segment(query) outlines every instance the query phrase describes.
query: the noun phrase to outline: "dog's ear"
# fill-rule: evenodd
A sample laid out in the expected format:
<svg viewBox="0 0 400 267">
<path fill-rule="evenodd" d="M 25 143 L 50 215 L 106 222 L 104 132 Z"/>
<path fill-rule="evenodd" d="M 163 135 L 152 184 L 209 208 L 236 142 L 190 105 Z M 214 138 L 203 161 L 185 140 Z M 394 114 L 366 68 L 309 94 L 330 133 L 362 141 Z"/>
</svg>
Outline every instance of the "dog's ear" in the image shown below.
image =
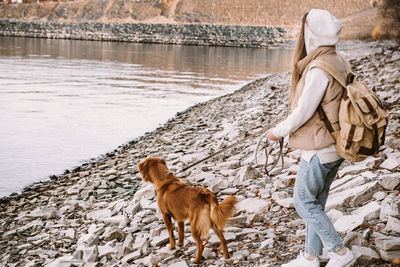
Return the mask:
<svg viewBox="0 0 400 267">
<path fill-rule="evenodd" d="M 161 159 L 161 161 L 166 167 L 167 165 L 167 164 L 165 160 L 166 159 Z"/>
<path fill-rule="evenodd" d="M 151 178 L 149 174 L 149 162 L 147 159 L 139 163 L 138 166 L 139 172 L 141 173 L 142 177 L 143 180 L 147 182 L 152 182 Z"/>
</svg>

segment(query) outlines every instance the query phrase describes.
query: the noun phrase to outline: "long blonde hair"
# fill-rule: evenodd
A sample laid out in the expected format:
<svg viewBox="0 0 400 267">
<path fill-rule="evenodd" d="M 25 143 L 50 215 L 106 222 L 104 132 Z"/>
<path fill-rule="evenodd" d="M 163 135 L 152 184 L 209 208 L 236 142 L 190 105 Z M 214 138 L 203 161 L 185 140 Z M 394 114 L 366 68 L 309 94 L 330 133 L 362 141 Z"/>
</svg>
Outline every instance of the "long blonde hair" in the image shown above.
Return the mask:
<svg viewBox="0 0 400 267">
<path fill-rule="evenodd" d="M 301 76 L 301 73 L 299 73 L 296 67 L 297 63 L 307 55 L 305 44 L 304 31 L 306 20 L 308 13 L 308 12 L 303 15 L 302 19 L 302 23 L 300 31 L 295 50 L 294 58 L 293 63 L 292 82 L 291 87 L 290 101 L 290 105 L 292 105 L 295 95 L 296 88 Z"/>
</svg>

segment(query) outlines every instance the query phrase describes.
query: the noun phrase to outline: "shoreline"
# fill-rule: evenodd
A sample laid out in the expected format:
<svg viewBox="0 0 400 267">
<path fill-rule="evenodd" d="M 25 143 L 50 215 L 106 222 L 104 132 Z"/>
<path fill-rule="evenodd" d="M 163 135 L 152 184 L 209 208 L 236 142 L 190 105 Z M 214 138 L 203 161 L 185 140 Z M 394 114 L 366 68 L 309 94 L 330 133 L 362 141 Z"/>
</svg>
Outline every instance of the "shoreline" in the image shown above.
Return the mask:
<svg viewBox="0 0 400 267">
<path fill-rule="evenodd" d="M 225 25 L 209 24 L 179 24 L 157 23 L 141 23 L 85 22 L 54 22 L 30 21 L 7 19 L 0 19 L 0 36 L 63 39 L 97 41 L 114 41 L 143 43 L 213 46 L 252 47 L 275 47 L 285 43 L 284 35 L 286 31 L 283 27 L 255 26 Z"/>
<path fill-rule="evenodd" d="M 258 131 L 260 127 L 282 119 L 286 113 L 285 101 L 289 82 L 289 73 L 272 74 L 248 84 L 234 92 L 191 107 L 177 114 L 160 127 L 102 156 L 95 162 L 84 164 L 63 175 L 52 176 L 51 180 L 40 183 L 13 198 L 0 198 L 0 235 L 2 239 L 0 243 L 0 263 L 40 264 L 54 266 L 61 263 L 80 264 L 86 261 L 85 255 L 96 255 L 99 264 L 125 264 L 132 263 L 151 266 L 157 261 L 163 266 L 183 259 L 187 265 L 194 252 L 189 233 L 186 229 L 186 250 L 169 251 L 165 249 L 165 228 L 156 207 L 153 187 L 141 181 L 135 165 L 145 157 L 154 156 L 164 157 L 172 171 L 177 172 L 188 164 L 243 138 L 246 134 Z M 233 255 L 232 260 L 223 261 L 217 250 L 219 243 L 211 240 L 206 263 L 222 266 L 226 264 L 232 266 L 257 265 L 272 266 L 294 256 L 301 246 L 289 237 L 303 237 L 302 222 L 295 213 L 290 198 L 298 154 L 294 152 L 288 153 L 283 173 L 276 176 L 272 180 L 260 173 L 252 164 L 255 140 L 249 140 L 242 145 L 214 158 L 190 170 L 186 179 L 206 186 L 217 193 L 218 198 L 235 193 L 241 201 L 239 210 L 225 231 L 229 241 L 228 247 Z M 366 247 L 365 241 L 357 243 L 354 238 L 370 229 L 368 236 L 375 241 L 369 245 L 379 252 L 378 258 L 369 255 L 368 261 L 390 264 L 388 260 L 396 250 L 386 250 L 378 246 L 381 233 L 398 238 L 396 219 L 400 214 L 395 215 L 381 214 L 384 206 L 387 210 L 391 203 L 400 203 L 400 198 L 396 192 L 400 182 L 395 176 L 399 169 L 400 151 L 399 139 L 396 134 L 400 125 L 396 120 L 400 116 L 398 79 L 395 72 L 399 70 L 400 51 L 387 43 L 372 45 L 374 51 L 370 57 L 368 51 L 358 51 L 362 56 L 357 55 L 351 60 L 357 72 L 371 85 L 376 86 L 381 98 L 390 110 L 391 122 L 387 130 L 386 158 L 372 158 L 360 164 L 344 164 L 339 174 L 343 189 L 339 183 L 334 189 L 347 201 L 331 203 L 331 209 L 346 215 L 370 202 L 373 195 L 380 208 L 381 213 L 363 221 L 367 228 L 344 229 L 346 234 L 353 234 L 352 245 Z M 349 184 L 356 188 L 362 187 L 358 193 L 347 192 Z M 88 235 L 97 237 L 97 242 L 89 242 Z M 384 198 L 378 197 L 375 193 L 385 193 Z M 362 254 L 361 265 L 367 256 Z M 47 252 L 40 256 L 39 249 Z M 344 198 L 343 191 L 351 195 Z M 383 55 L 389 47 L 391 52 Z M 19 256 L 28 253 L 26 258 Z M 370 60 L 375 60 L 368 66 Z"/>
</svg>

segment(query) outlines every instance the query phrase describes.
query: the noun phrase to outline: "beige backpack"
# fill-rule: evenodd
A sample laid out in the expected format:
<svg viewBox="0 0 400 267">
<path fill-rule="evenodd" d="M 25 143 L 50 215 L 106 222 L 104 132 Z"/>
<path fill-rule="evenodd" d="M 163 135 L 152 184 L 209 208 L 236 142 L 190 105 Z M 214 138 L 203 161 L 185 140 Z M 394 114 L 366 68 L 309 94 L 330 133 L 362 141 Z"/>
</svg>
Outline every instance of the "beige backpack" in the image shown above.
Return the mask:
<svg viewBox="0 0 400 267">
<path fill-rule="evenodd" d="M 347 82 L 342 76 L 332 65 L 322 60 L 314 60 L 310 68 L 315 67 L 321 68 L 334 77 L 345 89 L 340 105 L 339 112 L 339 120 L 340 130 L 335 132 L 324 111 L 321 105 L 317 109 L 320 117 L 336 142 L 335 147 L 340 156 L 352 162 L 358 162 L 363 160 L 369 156 L 379 152 L 379 147 L 384 144 L 385 134 L 385 130 L 388 123 L 388 114 L 384 109 L 381 102 L 376 94 L 363 82 L 356 80 L 351 70 L 350 64 L 343 58 L 346 69 L 347 77 Z"/>
</svg>

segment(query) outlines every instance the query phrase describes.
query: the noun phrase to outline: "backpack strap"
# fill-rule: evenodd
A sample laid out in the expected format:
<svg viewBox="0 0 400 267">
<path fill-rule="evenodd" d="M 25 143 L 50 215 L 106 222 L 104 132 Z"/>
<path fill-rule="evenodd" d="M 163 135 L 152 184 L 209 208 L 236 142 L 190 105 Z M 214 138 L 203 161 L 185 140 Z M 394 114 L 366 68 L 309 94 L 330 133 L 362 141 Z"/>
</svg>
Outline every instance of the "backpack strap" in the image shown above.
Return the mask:
<svg viewBox="0 0 400 267">
<path fill-rule="evenodd" d="M 347 76 L 345 80 L 342 75 L 329 63 L 320 59 L 317 59 L 311 62 L 309 67 L 308 70 L 310 70 L 315 67 L 320 68 L 332 75 L 334 79 L 340 83 L 345 89 L 344 91 L 343 98 L 347 99 L 347 92 L 346 88 L 349 81 L 348 76 L 349 78 L 349 74 L 352 80 L 354 76 L 352 73 L 351 68 L 351 67 L 348 61 L 346 60 L 341 56 L 340 56 L 344 64 L 346 71 Z M 334 129 L 327 116 L 320 103 L 317 109 L 317 111 L 321 120 L 322 120 L 329 132 L 329 133 L 333 133 Z"/>
<path fill-rule="evenodd" d="M 345 89 L 347 85 L 347 82 L 343 77 L 336 69 L 336 68 L 331 65 L 331 64 L 319 59 L 316 59 L 310 63 L 310 65 L 308 69 L 310 70 L 315 67 L 322 69 L 332 75 L 334 79 L 338 81 Z M 344 63 L 346 69 L 346 73 L 350 73 L 348 71 L 348 67 L 346 63 Z"/>
</svg>

